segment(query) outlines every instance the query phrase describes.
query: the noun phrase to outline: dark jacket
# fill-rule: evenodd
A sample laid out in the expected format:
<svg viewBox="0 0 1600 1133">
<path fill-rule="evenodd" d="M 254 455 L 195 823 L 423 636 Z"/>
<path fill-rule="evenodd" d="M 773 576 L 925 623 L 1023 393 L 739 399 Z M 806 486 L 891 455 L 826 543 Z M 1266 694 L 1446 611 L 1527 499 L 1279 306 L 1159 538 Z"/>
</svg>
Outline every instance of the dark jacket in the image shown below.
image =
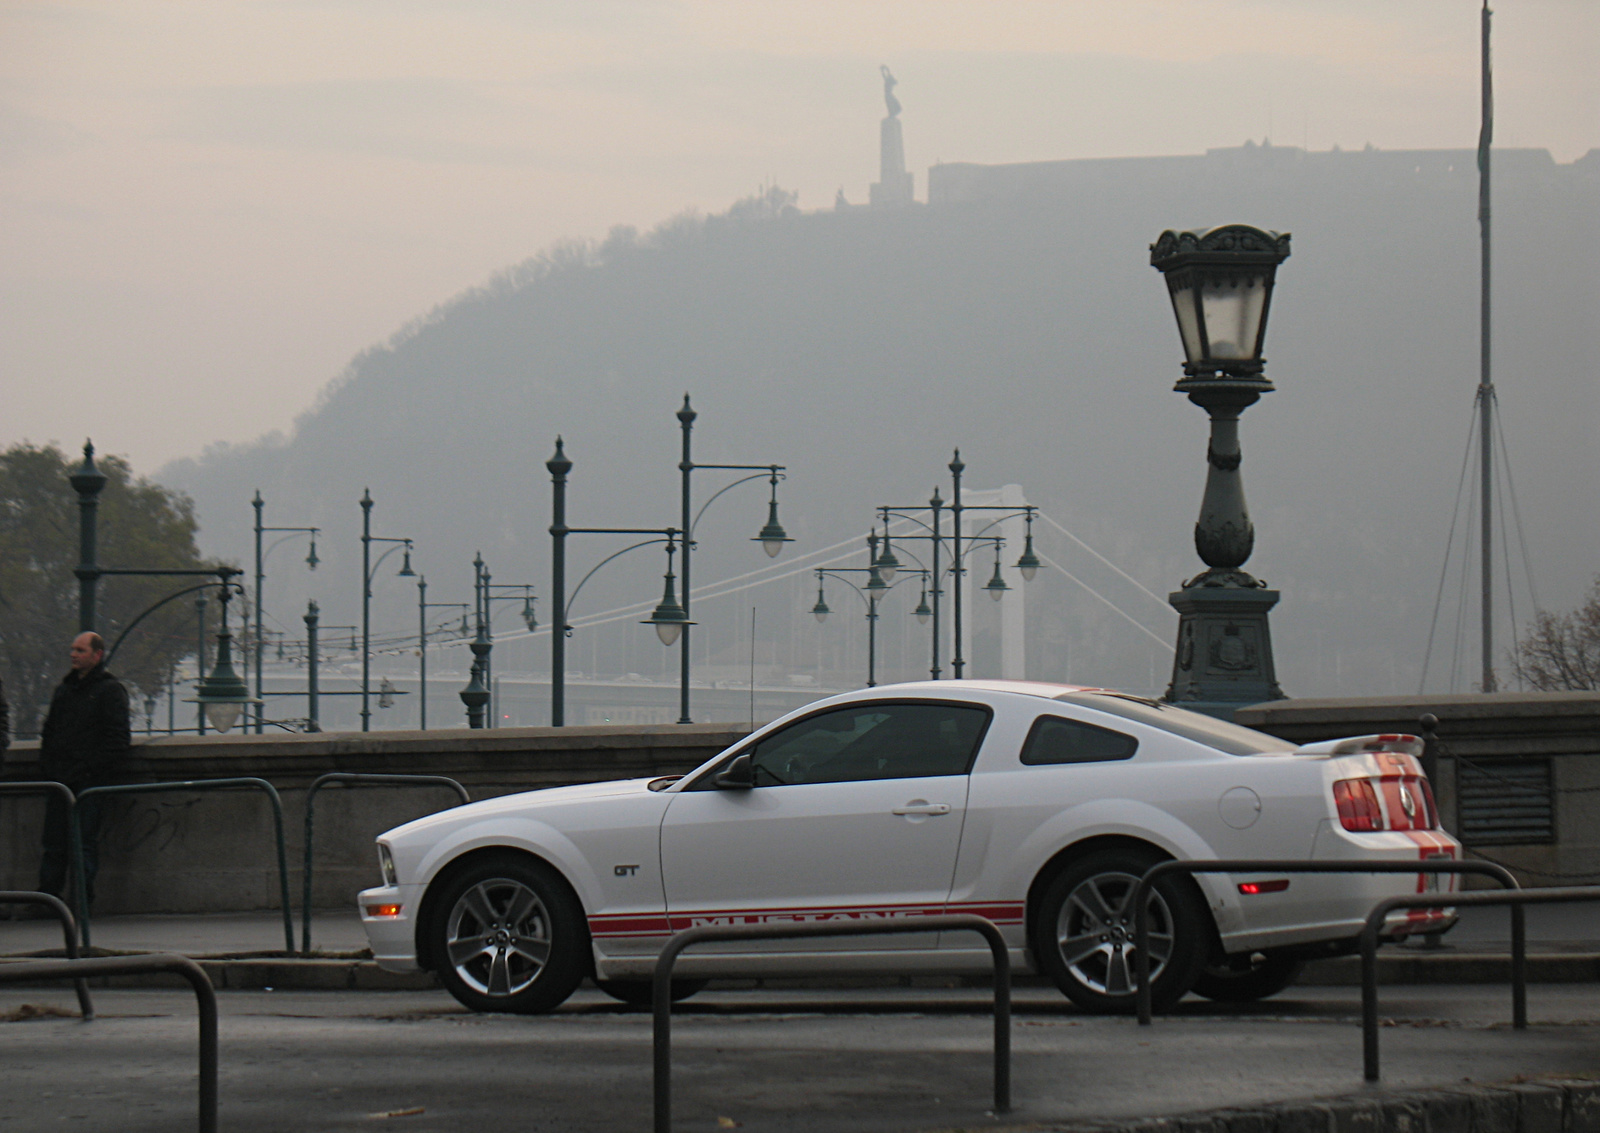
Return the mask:
<svg viewBox="0 0 1600 1133">
<path fill-rule="evenodd" d="M 101 665 L 83 674 L 71 670 L 56 689 L 41 731 L 40 762 L 44 778 L 64 783 L 74 790 L 106 783 L 127 756 L 131 746 L 129 700 L 125 687 Z"/>
</svg>

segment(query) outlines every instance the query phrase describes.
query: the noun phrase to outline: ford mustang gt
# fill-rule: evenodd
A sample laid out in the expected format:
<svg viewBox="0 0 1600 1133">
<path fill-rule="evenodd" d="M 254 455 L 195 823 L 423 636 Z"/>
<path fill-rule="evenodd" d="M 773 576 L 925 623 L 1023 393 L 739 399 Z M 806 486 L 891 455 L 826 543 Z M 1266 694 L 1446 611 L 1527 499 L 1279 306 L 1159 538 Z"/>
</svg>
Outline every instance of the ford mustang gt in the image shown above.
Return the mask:
<svg viewBox="0 0 1600 1133">
<path fill-rule="evenodd" d="M 697 925 L 788 923 L 975 913 L 1000 926 L 1018 969 L 1046 973 L 1072 1001 L 1091 1012 L 1132 1009 L 1133 885 L 1160 860 L 1410 861 L 1459 856 L 1459 843 L 1441 830 L 1415 736 L 1367 736 L 1303 746 L 1155 701 L 1102 689 L 1013 681 L 942 681 L 885 686 L 824 699 L 783 716 L 686 775 L 544 789 L 462 805 L 397 827 L 377 839 L 383 885 L 360 893 L 359 906 L 377 963 L 390 970 L 433 969 L 458 1001 L 478 1011 L 544 1012 L 563 1002 L 587 975 L 621 999 L 646 1002 L 655 958 L 673 934 Z M 1286 988 L 1308 958 L 1349 950 L 1377 900 L 1455 882 L 1434 874 L 1167 875 L 1150 894 L 1152 987 L 1155 1003 L 1166 1007 L 1191 991 L 1216 999 L 1255 1000 Z M 925 933 L 700 945 L 678 959 L 675 996 L 695 991 L 706 978 L 834 973 L 987 973 L 989 949 L 974 933 Z M 1396 913 L 1385 927 L 1390 938 L 1447 926 L 1449 912 Z"/>
</svg>

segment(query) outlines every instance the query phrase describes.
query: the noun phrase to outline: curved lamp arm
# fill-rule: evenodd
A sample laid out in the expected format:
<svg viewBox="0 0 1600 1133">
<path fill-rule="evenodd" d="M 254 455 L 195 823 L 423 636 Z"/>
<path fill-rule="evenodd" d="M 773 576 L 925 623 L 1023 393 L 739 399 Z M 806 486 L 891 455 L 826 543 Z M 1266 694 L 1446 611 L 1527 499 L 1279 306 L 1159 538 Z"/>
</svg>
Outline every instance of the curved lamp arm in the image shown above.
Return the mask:
<svg viewBox="0 0 1600 1133">
<path fill-rule="evenodd" d="M 574 589 L 566 604 L 566 609 L 560 611 L 560 631 L 564 633 L 572 627 L 567 626 L 568 615 L 577 596 L 583 586 L 596 572 L 615 559 L 640 547 L 673 541 L 663 537 L 643 541 L 622 549 L 605 558 L 587 573 Z"/>
</svg>

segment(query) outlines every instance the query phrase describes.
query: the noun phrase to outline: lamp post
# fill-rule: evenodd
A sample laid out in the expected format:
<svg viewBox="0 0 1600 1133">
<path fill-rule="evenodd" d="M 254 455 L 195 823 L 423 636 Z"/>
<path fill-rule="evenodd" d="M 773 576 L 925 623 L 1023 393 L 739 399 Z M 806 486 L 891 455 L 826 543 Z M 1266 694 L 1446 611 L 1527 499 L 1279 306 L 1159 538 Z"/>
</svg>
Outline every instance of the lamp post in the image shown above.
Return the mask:
<svg viewBox="0 0 1600 1133">
<path fill-rule="evenodd" d="M 676 598 L 672 565 L 676 544 L 685 533 L 680 529 L 571 528 L 566 523 L 566 485 L 573 463 L 565 454 L 562 438 L 557 436 L 555 454 L 546 462 L 553 484 L 552 524 L 549 529 L 552 536 L 551 597 L 553 623 L 551 629 L 551 726 L 565 726 L 564 711 L 565 639 L 573 630 L 568 620 L 572 604 L 581 588 L 595 573 L 613 560 L 642 546 L 666 543 L 667 561 L 663 598 L 650 616 L 641 623 L 654 625 L 660 641 L 670 647 L 692 623 L 685 608 Z M 571 534 L 648 535 L 655 537 L 630 545 L 605 558 L 587 573 L 568 598 L 566 591 L 566 538 Z M 687 707 L 687 666 L 683 671 L 682 704 Z"/>
<path fill-rule="evenodd" d="M 384 542 L 404 546 L 405 554 L 402 567 L 396 577 L 415 577 L 410 561 L 413 540 L 406 538 L 373 536 L 370 531 L 373 502 L 369 489 L 365 489 L 360 504 L 363 515 L 363 527 L 361 536 L 363 569 L 362 628 L 361 728 L 362 732 L 370 731 L 370 601 L 372 594 L 371 586 L 375 571 L 385 558 L 397 548 L 393 546 L 385 550 L 376 563 L 371 563 L 371 543 Z"/>
<path fill-rule="evenodd" d="M 937 486 L 926 508 L 900 505 L 879 506 L 877 510 L 885 526 L 884 552 L 874 560 L 888 579 L 899 565 L 889 544 L 889 525 L 891 517 L 917 523 L 927 534 L 896 536 L 900 539 L 931 541 L 930 590 L 934 642 L 930 678 L 940 680 L 939 637 L 941 599 L 944 594 L 940 561 L 943 547 L 942 512 L 948 510 L 952 517 L 950 564 L 948 571 L 953 580 L 953 602 L 951 667 L 955 679 L 962 679 L 966 662 L 963 653 L 963 598 L 961 580 L 965 573 L 962 522 L 967 512 L 999 512 L 983 530 L 1011 518 L 1022 517 L 1026 525 L 1024 551 L 1014 565 L 1020 571 L 1025 582 L 1032 582 L 1042 564 L 1033 549 L 1031 527 L 1037 508 L 1032 505 L 967 505 L 962 503 L 962 475 L 966 467 L 957 448 L 948 467 L 952 477 L 952 499 L 947 503 L 941 498 Z M 983 589 L 998 600 L 1009 588 L 999 576 L 998 561 L 995 574 Z M 967 540 L 985 542 L 995 538 L 980 533 Z M 931 514 L 927 523 L 913 514 L 925 510 Z M 996 543 L 997 556 L 1001 545 Z"/>
<path fill-rule="evenodd" d="M 1254 534 L 1241 485 L 1238 422 L 1243 411 L 1274 387 L 1264 376 L 1263 348 L 1276 268 L 1290 253 L 1290 236 L 1239 224 L 1197 231 L 1165 231 L 1150 248 L 1151 264 L 1165 276 L 1185 355 L 1182 379 L 1173 387 L 1207 412 L 1211 420 L 1206 487 L 1194 535 L 1196 550 L 1207 568 L 1168 597 L 1180 618 L 1172 681 L 1164 699 L 1229 721 L 1238 706 L 1284 697 L 1276 681 L 1267 616 L 1280 595 L 1242 569 L 1253 549 Z"/>
<path fill-rule="evenodd" d="M 693 533 L 700 516 L 719 495 L 740 484 L 766 476 L 770 484 L 768 519 L 753 540 L 759 542 L 769 557 L 776 557 L 790 540 L 778 519 L 776 490 L 786 466 L 771 464 L 695 464 L 691 454 L 693 423 L 697 416 L 686 392 L 682 406 L 676 413 L 682 436 L 682 451 L 679 467 L 681 475 L 681 505 L 682 557 L 681 561 L 683 618 L 680 640 L 680 724 L 690 724 L 690 684 L 691 658 L 689 625 L 691 574 L 691 551 L 694 545 Z M 692 513 L 692 474 L 696 469 L 756 472 L 723 487 L 702 505 L 699 513 Z"/>
<path fill-rule="evenodd" d="M 524 604 L 520 615 L 531 634 L 537 627 L 534 605 L 534 584 L 495 584 L 480 553 L 475 558 L 474 610 L 481 637 L 485 647 L 479 656 L 476 641 L 472 647 L 481 662 L 480 678 L 490 695 L 489 706 L 491 710 L 485 718 L 485 727 L 492 728 L 497 726 L 498 705 L 494 703 L 494 685 L 492 671 L 492 602 L 499 600 L 521 600 Z M 497 594 L 496 590 L 508 593 Z"/>
<path fill-rule="evenodd" d="M 258 489 L 252 501 L 254 512 L 254 561 L 255 565 L 254 586 L 254 625 L 255 631 L 253 644 L 255 696 L 257 703 L 255 732 L 262 735 L 264 723 L 264 694 L 263 667 L 265 640 L 263 629 L 263 568 L 265 555 L 272 548 L 263 549 L 263 534 L 268 533 L 283 533 L 286 539 L 293 534 L 310 533 L 310 549 L 305 561 L 309 569 L 314 571 L 319 562 L 316 550 L 316 537 L 321 529 L 314 527 L 263 527 L 264 501 Z"/>
<path fill-rule="evenodd" d="M 68 482 L 78 496 L 80 545 L 79 562 L 73 573 L 79 582 L 79 633 L 94 632 L 97 620 L 97 588 L 99 579 L 106 576 L 151 577 L 216 577 L 225 589 L 232 577 L 242 572 L 227 566 L 186 569 L 106 568 L 99 565 L 97 557 L 97 524 L 98 498 L 109 480 L 95 465 L 93 442 L 86 440 L 82 450 L 84 462 L 69 474 Z M 195 602 L 200 623 L 197 667 L 202 676 L 204 671 L 204 597 L 202 593 Z M 189 591 L 181 591 L 155 604 L 160 605 Z M 202 712 L 198 727 L 199 734 L 204 734 L 204 716 Z M 146 615 L 140 614 L 135 623 Z"/>
<path fill-rule="evenodd" d="M 419 648 L 419 730 L 427 730 L 427 665 L 426 661 L 428 640 L 427 613 L 428 609 L 448 608 L 464 610 L 468 608 L 468 603 L 431 603 L 426 600 L 427 583 L 425 575 L 418 574 Z"/>
<path fill-rule="evenodd" d="M 881 565 L 883 558 L 877 551 L 878 538 L 875 531 L 868 536 L 870 566 L 866 567 L 813 568 L 818 582 L 818 600 L 810 612 L 821 625 L 832 612 L 826 603 L 823 586 L 824 578 L 831 577 L 849 587 L 866 603 L 868 630 L 868 666 L 866 687 L 876 687 L 876 625 L 879 616 L 878 608 L 881 601 L 897 583 L 887 582 Z M 901 574 L 920 577 L 923 587 L 922 598 L 913 614 L 921 624 L 927 624 L 931 612 L 927 605 L 927 571 L 921 568 L 905 569 L 896 562 L 888 577 Z M 868 574 L 868 580 L 864 586 L 858 586 L 844 574 Z"/>
</svg>

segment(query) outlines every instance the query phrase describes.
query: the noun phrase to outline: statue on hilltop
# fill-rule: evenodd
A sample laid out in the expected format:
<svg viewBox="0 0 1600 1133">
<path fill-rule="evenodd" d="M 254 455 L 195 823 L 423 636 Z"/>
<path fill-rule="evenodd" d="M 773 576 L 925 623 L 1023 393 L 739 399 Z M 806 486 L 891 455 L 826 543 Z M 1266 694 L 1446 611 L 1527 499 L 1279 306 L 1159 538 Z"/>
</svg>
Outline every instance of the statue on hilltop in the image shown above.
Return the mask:
<svg viewBox="0 0 1600 1133">
<path fill-rule="evenodd" d="M 888 65 L 879 65 L 884 84 L 884 96 L 889 118 L 897 118 L 902 110 L 901 104 L 893 92 L 893 88 L 898 84 Z"/>
</svg>

